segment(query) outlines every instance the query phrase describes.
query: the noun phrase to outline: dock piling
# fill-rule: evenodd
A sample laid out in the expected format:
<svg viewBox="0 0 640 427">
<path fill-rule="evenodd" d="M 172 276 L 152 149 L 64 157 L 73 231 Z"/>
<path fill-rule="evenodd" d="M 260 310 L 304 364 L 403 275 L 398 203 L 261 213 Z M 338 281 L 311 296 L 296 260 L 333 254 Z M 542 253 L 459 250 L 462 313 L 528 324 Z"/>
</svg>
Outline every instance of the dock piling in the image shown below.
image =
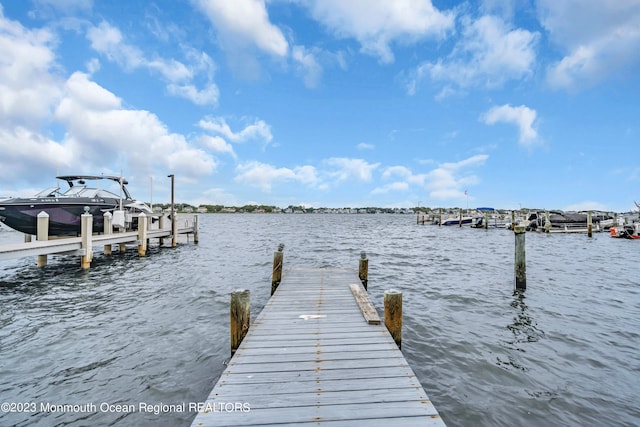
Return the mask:
<svg viewBox="0 0 640 427">
<path fill-rule="evenodd" d="M 401 348 L 402 336 L 402 291 L 391 289 L 384 292 L 384 313 L 385 325 L 399 348 Z"/>
<path fill-rule="evenodd" d="M 138 252 L 139 256 L 145 256 L 147 248 L 148 224 L 149 217 L 142 212 L 138 217 Z"/>
<path fill-rule="evenodd" d="M 103 223 L 104 225 L 103 230 L 103 234 L 108 235 L 113 234 L 113 227 L 112 218 L 113 216 L 111 212 L 105 212 L 103 216 L 104 220 Z M 112 244 L 105 244 L 103 247 L 103 251 L 104 255 L 110 256 L 112 253 Z"/>
<path fill-rule="evenodd" d="M 368 280 L 368 261 L 367 256 L 365 250 L 360 253 L 361 257 L 359 261 L 359 277 L 362 284 L 365 290 L 367 290 Z"/>
<path fill-rule="evenodd" d="M 250 291 L 245 289 L 239 289 L 231 293 L 230 310 L 230 337 L 231 355 L 234 355 L 248 331 L 250 323 Z"/>
<path fill-rule="evenodd" d="M 526 269 L 525 246 L 525 238 L 526 230 L 524 225 L 518 225 L 514 228 L 515 242 L 515 285 L 516 289 L 526 290 Z"/>
<path fill-rule="evenodd" d="M 92 222 L 93 216 L 88 213 L 89 208 L 85 206 L 85 213 L 81 215 L 81 244 L 83 252 L 81 259 L 81 265 L 82 269 L 89 269 L 93 257 L 92 242 Z"/>
<path fill-rule="evenodd" d="M 549 210 L 545 211 L 545 222 L 544 229 L 546 233 L 549 233 L 550 231 L 551 226 L 550 215 Z"/>
<path fill-rule="evenodd" d="M 36 239 L 39 241 L 44 241 L 48 240 L 49 222 L 49 215 L 45 211 L 41 211 L 37 216 L 37 232 Z M 37 255 L 37 266 L 42 267 L 46 266 L 48 261 L 46 253 L 45 255 Z"/>
<path fill-rule="evenodd" d="M 587 231 L 588 237 L 592 237 L 592 212 L 590 211 L 588 211 L 587 216 Z"/>
<path fill-rule="evenodd" d="M 277 250 L 274 254 L 272 278 L 271 295 L 273 295 L 281 281 L 282 277 L 283 255 L 284 244 L 280 243 Z"/>
</svg>

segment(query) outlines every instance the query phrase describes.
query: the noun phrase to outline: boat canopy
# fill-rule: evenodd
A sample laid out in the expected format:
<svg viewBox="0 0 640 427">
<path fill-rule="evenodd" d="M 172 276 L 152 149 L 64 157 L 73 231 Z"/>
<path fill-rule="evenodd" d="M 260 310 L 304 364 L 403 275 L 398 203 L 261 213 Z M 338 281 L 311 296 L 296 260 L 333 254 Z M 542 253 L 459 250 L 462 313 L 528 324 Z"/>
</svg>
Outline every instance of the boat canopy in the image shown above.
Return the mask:
<svg viewBox="0 0 640 427">
<path fill-rule="evenodd" d="M 490 207 L 479 207 L 475 209 L 478 211 L 491 211 L 489 212 L 495 211 L 495 209 Z"/>
<path fill-rule="evenodd" d="M 73 186 L 73 181 L 84 180 L 100 180 L 105 179 L 112 180 L 118 183 L 122 182 L 122 184 L 127 185 L 128 183 L 126 179 L 122 177 L 118 176 L 94 175 L 65 175 L 63 176 L 58 176 L 55 178 L 66 181 L 71 185 L 69 186 Z"/>
</svg>

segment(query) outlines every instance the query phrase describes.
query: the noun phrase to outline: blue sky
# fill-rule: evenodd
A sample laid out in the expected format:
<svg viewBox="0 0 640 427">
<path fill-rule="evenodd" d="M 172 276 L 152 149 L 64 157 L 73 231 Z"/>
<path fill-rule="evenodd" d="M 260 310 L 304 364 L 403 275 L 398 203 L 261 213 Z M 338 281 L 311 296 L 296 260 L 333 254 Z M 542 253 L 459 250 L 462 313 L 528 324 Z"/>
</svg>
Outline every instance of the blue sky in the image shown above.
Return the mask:
<svg viewBox="0 0 640 427">
<path fill-rule="evenodd" d="M 401 207 L 469 207 L 632 210 L 640 197 L 640 1 L 542 0 L 452 2 L 423 0 L 194 0 L 188 1 L 0 0 L 0 196 L 30 195 L 55 183 L 55 174 L 124 174 L 135 197 L 156 202 L 169 202 L 169 174 L 176 174 L 176 200 L 195 204 L 355 207 L 362 206 Z"/>
</svg>

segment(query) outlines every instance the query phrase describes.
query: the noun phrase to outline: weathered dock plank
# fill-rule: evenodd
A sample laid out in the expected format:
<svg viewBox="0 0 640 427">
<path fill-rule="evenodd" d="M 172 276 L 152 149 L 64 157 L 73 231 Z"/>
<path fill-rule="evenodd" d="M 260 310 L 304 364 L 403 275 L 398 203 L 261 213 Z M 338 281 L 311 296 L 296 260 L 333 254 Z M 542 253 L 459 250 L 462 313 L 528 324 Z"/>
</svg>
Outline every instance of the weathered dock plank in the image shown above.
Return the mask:
<svg viewBox="0 0 640 427">
<path fill-rule="evenodd" d="M 375 318 L 365 293 L 354 296 L 350 284 L 360 285 L 357 271 L 338 269 L 293 269 L 285 271 L 274 294 L 254 322 L 206 401 L 202 411 L 197 414 L 192 426 L 304 425 L 343 426 L 383 426 L 396 425 L 445 426 L 443 421 L 384 325 L 368 323 Z"/>
</svg>

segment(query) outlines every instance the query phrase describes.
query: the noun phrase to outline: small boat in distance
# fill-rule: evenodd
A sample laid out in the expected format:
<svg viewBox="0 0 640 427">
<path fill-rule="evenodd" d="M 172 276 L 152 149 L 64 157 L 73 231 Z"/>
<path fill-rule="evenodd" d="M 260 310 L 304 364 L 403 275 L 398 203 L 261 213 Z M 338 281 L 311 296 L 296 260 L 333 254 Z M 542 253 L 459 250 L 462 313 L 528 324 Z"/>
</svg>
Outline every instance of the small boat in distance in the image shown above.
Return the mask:
<svg viewBox="0 0 640 427">
<path fill-rule="evenodd" d="M 609 229 L 611 237 L 618 238 L 636 239 L 640 239 L 640 223 L 635 223 L 613 227 Z"/>
<path fill-rule="evenodd" d="M 87 212 L 93 215 L 93 232 L 103 232 L 104 226 L 104 213 L 111 212 L 114 216 L 114 226 L 134 230 L 137 226 L 137 215 L 142 212 L 148 215 L 152 215 L 152 211 L 145 203 L 134 200 L 125 186 L 128 182 L 124 178 L 116 176 L 69 175 L 55 177 L 66 182 L 70 188 L 63 191 L 58 187 L 48 188 L 31 197 L 23 198 L 11 198 L 0 200 L 0 221 L 13 229 L 24 233 L 33 235 L 37 234 L 37 217 L 40 212 L 46 212 L 49 216 L 49 236 L 70 235 L 76 235 L 80 233 L 81 224 L 80 220 L 83 213 Z M 117 183 L 120 195 L 99 187 L 97 183 L 106 182 Z M 88 186 L 87 181 L 93 182 L 95 186 Z"/>
</svg>

